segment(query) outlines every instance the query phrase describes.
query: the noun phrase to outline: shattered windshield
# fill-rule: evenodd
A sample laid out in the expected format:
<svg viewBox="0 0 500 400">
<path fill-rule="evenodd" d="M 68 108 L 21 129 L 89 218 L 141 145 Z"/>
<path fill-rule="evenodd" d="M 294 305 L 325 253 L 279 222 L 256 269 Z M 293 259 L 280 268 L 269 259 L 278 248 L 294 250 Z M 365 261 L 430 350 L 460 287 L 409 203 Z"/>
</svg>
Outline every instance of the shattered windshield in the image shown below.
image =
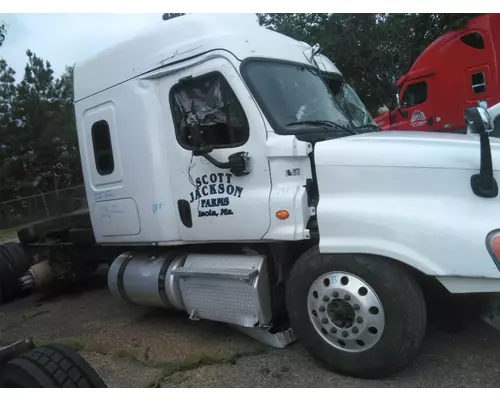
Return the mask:
<svg viewBox="0 0 500 400">
<path fill-rule="evenodd" d="M 306 66 L 266 60 L 262 61 L 249 61 L 243 71 L 246 80 L 271 124 L 281 131 L 291 130 L 299 126 L 303 128 L 318 129 L 318 124 L 312 124 L 308 126 L 309 122 L 327 122 L 331 124 L 331 129 L 346 128 L 350 129 L 374 123 L 353 89 L 348 86 L 340 85 L 342 78 L 337 75 L 335 91 L 330 83 L 325 84 L 325 80 L 320 77 L 317 70 Z"/>
<path fill-rule="evenodd" d="M 375 121 L 371 115 L 367 110 L 357 94 L 351 86 L 345 82 L 342 82 L 340 89 L 336 93 L 336 97 L 344 112 L 349 116 L 354 128 L 376 125 Z"/>
</svg>

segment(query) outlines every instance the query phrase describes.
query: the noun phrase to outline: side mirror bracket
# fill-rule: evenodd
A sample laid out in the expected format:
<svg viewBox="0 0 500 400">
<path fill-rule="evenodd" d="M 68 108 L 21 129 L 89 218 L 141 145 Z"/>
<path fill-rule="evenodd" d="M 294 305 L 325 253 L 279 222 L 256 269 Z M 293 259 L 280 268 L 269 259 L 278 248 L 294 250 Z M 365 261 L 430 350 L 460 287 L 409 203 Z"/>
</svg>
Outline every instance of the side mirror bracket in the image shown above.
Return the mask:
<svg viewBox="0 0 500 400">
<path fill-rule="evenodd" d="M 213 150 L 214 147 L 204 144 L 199 125 L 192 122 L 189 126 L 189 128 L 194 146 L 192 152 L 194 156 L 201 156 L 208 160 L 213 165 L 221 169 L 228 169 L 236 176 L 244 176 L 249 174 L 249 162 L 250 158 L 247 152 L 238 152 L 230 155 L 227 162 L 222 162 L 209 155 Z"/>
<path fill-rule="evenodd" d="M 493 128 L 493 124 L 490 116 L 487 110 L 483 108 L 484 103 L 477 107 L 469 107 L 464 110 L 464 117 L 466 124 L 471 132 L 479 134 L 480 141 L 480 172 L 471 176 L 471 188 L 475 195 L 485 198 L 495 198 L 498 194 L 498 185 L 494 177 L 493 172 L 492 157 L 489 137 L 489 133 Z"/>
<path fill-rule="evenodd" d="M 404 110 L 399 107 L 397 109 L 400 114 L 405 118 L 409 117 L 408 116 L 408 111 Z"/>
</svg>

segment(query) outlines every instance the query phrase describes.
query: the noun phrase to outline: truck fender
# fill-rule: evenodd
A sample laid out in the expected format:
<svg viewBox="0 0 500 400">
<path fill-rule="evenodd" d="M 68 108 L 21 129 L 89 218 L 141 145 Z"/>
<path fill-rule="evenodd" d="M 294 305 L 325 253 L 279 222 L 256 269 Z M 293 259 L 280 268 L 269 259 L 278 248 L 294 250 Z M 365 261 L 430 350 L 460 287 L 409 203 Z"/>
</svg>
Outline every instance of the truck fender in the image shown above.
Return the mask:
<svg viewBox="0 0 500 400">
<path fill-rule="evenodd" d="M 318 206 L 319 248 L 322 253 L 351 253 L 372 254 L 386 257 L 402 262 L 426 275 L 439 277 L 500 278 L 500 272 L 487 250 L 485 241 L 492 223 L 487 221 L 489 215 L 477 213 L 474 219 L 461 220 L 461 216 L 471 216 L 465 210 L 461 209 L 462 205 L 455 206 L 448 204 L 448 210 L 444 209 L 442 199 L 426 198 L 394 198 L 394 196 L 364 197 L 352 196 L 338 197 L 326 195 L 321 198 Z"/>
</svg>

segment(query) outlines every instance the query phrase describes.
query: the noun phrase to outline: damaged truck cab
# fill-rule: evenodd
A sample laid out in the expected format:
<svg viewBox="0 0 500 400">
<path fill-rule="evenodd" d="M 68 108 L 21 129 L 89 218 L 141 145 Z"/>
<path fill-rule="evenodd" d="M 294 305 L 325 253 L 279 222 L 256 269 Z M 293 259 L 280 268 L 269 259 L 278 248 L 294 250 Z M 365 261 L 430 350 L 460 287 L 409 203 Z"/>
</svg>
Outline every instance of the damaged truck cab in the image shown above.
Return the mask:
<svg viewBox="0 0 500 400">
<path fill-rule="evenodd" d="M 426 306 L 420 281 L 431 280 L 452 293 L 500 292 L 500 278 L 495 231 L 500 228 L 500 198 L 492 188 L 499 176 L 500 144 L 487 136 L 491 126 L 487 112 L 480 107 L 467 110 L 466 117 L 479 136 L 404 132 L 382 133 L 336 67 L 315 48 L 259 26 L 243 29 L 234 23 L 223 23 L 214 16 L 191 15 L 173 19 L 75 66 L 74 79 L 76 121 L 90 220 L 88 229 L 92 234 L 88 242 L 56 238 L 51 241 L 87 254 L 105 254 L 110 263 L 108 280 L 111 293 L 131 303 L 183 310 L 192 318 L 225 322 L 270 345 L 282 347 L 298 338 L 312 355 L 336 372 L 366 378 L 380 377 L 404 369 L 417 354 L 426 329 Z"/>
</svg>

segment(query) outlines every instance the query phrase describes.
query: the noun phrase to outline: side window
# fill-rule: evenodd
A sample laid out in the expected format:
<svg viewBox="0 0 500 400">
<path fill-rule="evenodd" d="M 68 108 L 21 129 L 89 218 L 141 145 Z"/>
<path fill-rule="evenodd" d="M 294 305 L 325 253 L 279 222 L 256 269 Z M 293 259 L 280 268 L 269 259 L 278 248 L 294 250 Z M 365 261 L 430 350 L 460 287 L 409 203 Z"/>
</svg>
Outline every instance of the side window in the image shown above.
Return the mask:
<svg viewBox="0 0 500 400">
<path fill-rule="evenodd" d="M 243 109 L 234 92 L 223 75 L 217 72 L 213 72 L 202 76 L 182 80 L 171 88 L 170 98 L 177 138 L 182 147 L 190 149 L 194 144 L 190 132 L 190 124 L 194 123 L 200 125 L 200 133 L 204 144 L 217 148 L 237 147 L 242 145 L 249 139 L 249 128 L 248 121 Z"/>
<path fill-rule="evenodd" d="M 91 132 L 94 154 L 96 167 L 99 174 L 103 176 L 106 175 L 110 175 L 114 170 L 114 161 L 109 125 L 104 119 L 96 122 L 92 125 Z"/>
<path fill-rule="evenodd" d="M 406 89 L 402 101 L 402 105 L 405 107 L 410 107 L 418 105 L 424 103 L 427 99 L 427 86 L 426 82 L 419 82 L 409 85 Z"/>
<path fill-rule="evenodd" d="M 470 33 L 463 36 L 460 39 L 463 43 L 467 45 L 476 49 L 480 49 L 480 50 L 484 49 L 484 41 L 482 35 L 476 32 L 472 33 Z"/>
<path fill-rule="evenodd" d="M 473 93 L 476 94 L 484 93 L 486 91 L 486 87 L 485 76 L 483 72 L 478 72 L 473 74 L 472 75 L 471 79 L 472 89 Z"/>
</svg>

